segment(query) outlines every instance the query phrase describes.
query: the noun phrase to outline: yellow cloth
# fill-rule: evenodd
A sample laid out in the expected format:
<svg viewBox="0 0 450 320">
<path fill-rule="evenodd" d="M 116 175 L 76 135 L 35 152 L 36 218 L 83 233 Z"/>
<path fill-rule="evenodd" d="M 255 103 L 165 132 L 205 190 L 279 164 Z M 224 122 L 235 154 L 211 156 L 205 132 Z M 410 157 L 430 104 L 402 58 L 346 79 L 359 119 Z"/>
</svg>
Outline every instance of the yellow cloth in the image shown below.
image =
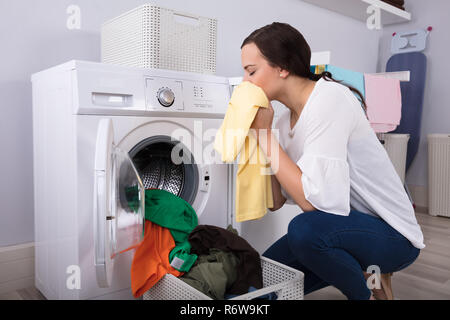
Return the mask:
<svg viewBox="0 0 450 320">
<path fill-rule="evenodd" d="M 270 172 L 270 166 L 255 137 L 249 131 L 251 125 L 260 106 L 266 108 L 269 106 L 269 102 L 263 90 L 259 87 L 245 80 L 238 86 L 234 90 L 225 115 L 224 120 L 216 136 L 214 144 L 214 149 L 221 154 L 223 162 L 233 162 L 239 153 L 241 153 L 239 161 L 236 182 L 236 199 L 235 203 L 236 221 L 238 222 L 262 218 L 267 212 L 267 208 L 273 208 L 273 202 L 271 180 L 271 175 L 263 172 Z"/>
</svg>

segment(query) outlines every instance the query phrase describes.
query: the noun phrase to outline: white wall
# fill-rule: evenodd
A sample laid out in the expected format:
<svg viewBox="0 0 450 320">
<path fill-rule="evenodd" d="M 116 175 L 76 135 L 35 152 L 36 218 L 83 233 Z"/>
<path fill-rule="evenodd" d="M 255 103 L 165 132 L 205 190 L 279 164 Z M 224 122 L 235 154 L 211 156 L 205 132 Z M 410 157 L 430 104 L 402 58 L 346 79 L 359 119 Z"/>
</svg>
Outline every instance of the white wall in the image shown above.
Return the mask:
<svg viewBox="0 0 450 320">
<path fill-rule="evenodd" d="M 1 45 L 0 80 L 0 145 L 2 146 L 0 172 L 0 247 L 33 241 L 33 190 L 32 153 L 32 114 L 30 74 L 73 59 L 100 61 L 100 27 L 102 22 L 148 1 L 142 0 L 35 0 L 0 1 L 0 41 Z M 381 31 L 369 31 L 363 23 L 311 5 L 298 0 L 279 0 L 275 1 L 245 0 L 212 1 L 208 0 L 160 0 L 152 3 L 165 7 L 217 18 L 218 26 L 217 74 L 225 76 L 241 76 L 240 46 L 244 38 L 255 29 L 275 21 L 290 23 L 301 31 L 314 51 L 330 50 L 332 54 L 332 64 L 363 72 L 375 72 L 378 58 L 378 42 Z M 66 28 L 66 8 L 72 4 L 80 5 L 82 22 L 81 30 L 71 31 Z"/>
<path fill-rule="evenodd" d="M 427 57 L 427 75 L 422 118 L 421 139 L 418 152 L 406 176 L 406 182 L 410 187 L 416 204 L 423 207 L 427 207 L 428 164 L 427 134 L 436 133 L 450 133 L 450 95 L 448 75 L 450 68 L 449 56 L 450 48 L 449 34 L 450 24 L 448 17 L 450 10 L 450 1 L 444 0 L 425 1 L 421 0 L 406 0 L 406 8 L 414 14 L 411 23 L 385 27 L 380 42 L 380 51 L 377 70 L 384 73 L 388 59 L 392 56 L 390 49 L 393 32 L 411 31 L 419 29 L 425 29 L 430 25 L 434 29 L 428 37 L 428 48 L 423 52 Z"/>
</svg>

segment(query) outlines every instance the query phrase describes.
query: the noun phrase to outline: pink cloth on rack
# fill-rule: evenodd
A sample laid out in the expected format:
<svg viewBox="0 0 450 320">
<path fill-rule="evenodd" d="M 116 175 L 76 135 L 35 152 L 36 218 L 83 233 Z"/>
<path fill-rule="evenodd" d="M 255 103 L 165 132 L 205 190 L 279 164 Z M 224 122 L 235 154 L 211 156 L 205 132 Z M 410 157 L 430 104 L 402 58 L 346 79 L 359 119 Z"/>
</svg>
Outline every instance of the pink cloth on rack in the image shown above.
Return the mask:
<svg viewBox="0 0 450 320">
<path fill-rule="evenodd" d="M 365 74 L 365 87 L 366 93 L 367 115 L 370 123 L 375 132 L 384 133 L 393 131 L 400 124 L 402 103 L 400 83 L 399 79 L 392 79 L 380 76 Z"/>
<path fill-rule="evenodd" d="M 399 125 L 391 124 L 380 124 L 374 123 L 370 125 L 374 130 L 377 133 L 385 133 L 394 131 L 397 127 Z"/>
</svg>

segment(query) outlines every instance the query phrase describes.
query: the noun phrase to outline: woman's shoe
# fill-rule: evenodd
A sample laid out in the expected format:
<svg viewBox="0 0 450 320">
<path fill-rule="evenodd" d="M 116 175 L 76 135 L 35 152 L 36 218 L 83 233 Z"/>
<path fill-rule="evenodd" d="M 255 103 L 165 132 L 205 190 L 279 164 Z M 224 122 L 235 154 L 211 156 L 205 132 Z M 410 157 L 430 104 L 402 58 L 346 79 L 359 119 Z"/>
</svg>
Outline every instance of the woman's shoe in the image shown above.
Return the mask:
<svg viewBox="0 0 450 320">
<path fill-rule="evenodd" d="M 385 274 L 381 274 L 380 278 L 381 282 L 382 289 L 384 293 L 386 298 L 385 300 L 394 300 L 392 286 L 391 278 L 393 274 L 394 273 L 387 273 Z"/>
</svg>

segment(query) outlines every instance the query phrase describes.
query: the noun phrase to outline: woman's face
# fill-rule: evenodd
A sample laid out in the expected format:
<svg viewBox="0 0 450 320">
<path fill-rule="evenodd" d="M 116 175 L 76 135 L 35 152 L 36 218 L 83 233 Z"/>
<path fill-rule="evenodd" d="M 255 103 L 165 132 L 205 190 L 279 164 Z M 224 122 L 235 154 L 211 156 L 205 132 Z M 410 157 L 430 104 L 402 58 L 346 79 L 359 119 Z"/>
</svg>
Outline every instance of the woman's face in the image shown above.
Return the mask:
<svg viewBox="0 0 450 320">
<path fill-rule="evenodd" d="M 266 95 L 269 101 L 275 100 L 278 92 L 281 86 L 281 82 L 285 75 L 286 71 L 281 70 L 279 67 L 272 67 L 263 56 L 257 46 L 253 43 L 249 43 L 242 47 L 241 54 L 241 60 L 244 73 L 243 81 L 248 81 L 262 88 Z"/>
</svg>

